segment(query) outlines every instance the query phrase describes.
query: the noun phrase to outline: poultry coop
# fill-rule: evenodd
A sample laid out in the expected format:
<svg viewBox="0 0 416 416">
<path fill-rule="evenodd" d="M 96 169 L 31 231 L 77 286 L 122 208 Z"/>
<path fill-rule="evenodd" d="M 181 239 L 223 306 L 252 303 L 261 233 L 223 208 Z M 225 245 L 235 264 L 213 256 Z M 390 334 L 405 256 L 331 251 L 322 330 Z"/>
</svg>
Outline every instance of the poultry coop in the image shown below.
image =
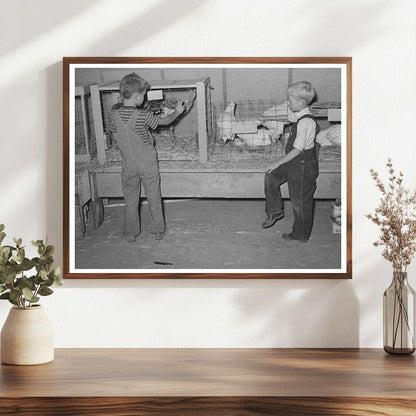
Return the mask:
<svg viewBox="0 0 416 416">
<path fill-rule="evenodd" d="M 211 155 L 212 160 L 226 160 L 237 165 L 242 162 L 255 168 L 283 156 L 284 144 L 280 138 L 284 132 L 284 127 L 287 123 L 287 106 L 285 101 L 263 100 L 249 100 L 228 103 L 214 106 L 214 115 L 216 131 L 216 144 Z"/>
<path fill-rule="evenodd" d="M 174 81 L 162 80 L 151 82 L 151 90 L 160 100 L 151 101 L 149 110 L 158 111 L 162 104 L 183 100 L 189 111 L 170 127 L 159 128 L 153 133 L 158 154 L 161 177 L 162 197 L 256 198 L 263 198 L 263 179 L 266 166 L 283 155 L 284 149 L 285 127 L 287 123 L 287 109 L 284 101 L 241 101 L 224 105 L 212 104 L 210 78 Z M 98 227 L 103 219 L 103 198 L 122 197 L 121 176 L 121 156 L 106 127 L 108 115 L 113 105 L 119 101 L 119 81 L 110 83 L 77 88 L 75 100 L 75 149 L 77 165 L 85 169 L 78 169 L 85 183 L 85 170 L 88 169 L 89 193 L 84 182 L 77 187 L 86 194 L 79 197 L 81 214 L 86 200 L 92 200 L 94 226 Z M 336 198 L 340 196 L 340 154 L 320 164 L 320 173 L 316 198 Z M 314 109 L 317 116 L 327 120 L 329 111 L 328 106 Z M 287 197 L 287 189 L 282 191 Z"/>
</svg>

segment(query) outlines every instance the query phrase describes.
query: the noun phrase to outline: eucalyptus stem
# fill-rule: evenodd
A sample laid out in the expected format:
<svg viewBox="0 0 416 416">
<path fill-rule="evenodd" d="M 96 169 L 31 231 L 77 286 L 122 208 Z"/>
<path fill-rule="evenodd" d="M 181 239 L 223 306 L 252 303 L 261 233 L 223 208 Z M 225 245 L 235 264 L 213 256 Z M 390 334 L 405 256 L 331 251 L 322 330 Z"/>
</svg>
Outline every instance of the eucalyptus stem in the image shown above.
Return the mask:
<svg viewBox="0 0 416 416">
<path fill-rule="evenodd" d="M 6 236 L 4 224 L 0 224 L 0 286 L 1 290 L 0 299 L 5 299 L 20 309 L 25 309 L 29 308 L 39 300 L 39 296 L 46 296 L 52 294 L 53 290 L 49 287 L 63 284 L 60 267 L 55 267 L 53 255 L 55 251 L 55 247 L 42 240 L 32 241 L 32 245 L 37 247 L 37 256 L 30 258 L 26 257 L 25 247 L 21 238 L 14 238 L 15 245 L 3 245 L 3 241 Z"/>
<path fill-rule="evenodd" d="M 38 293 L 40 289 L 41 285 L 40 284 L 38 285 L 37 286 L 34 293 L 33 292 L 33 297 L 37 297 Z"/>
</svg>

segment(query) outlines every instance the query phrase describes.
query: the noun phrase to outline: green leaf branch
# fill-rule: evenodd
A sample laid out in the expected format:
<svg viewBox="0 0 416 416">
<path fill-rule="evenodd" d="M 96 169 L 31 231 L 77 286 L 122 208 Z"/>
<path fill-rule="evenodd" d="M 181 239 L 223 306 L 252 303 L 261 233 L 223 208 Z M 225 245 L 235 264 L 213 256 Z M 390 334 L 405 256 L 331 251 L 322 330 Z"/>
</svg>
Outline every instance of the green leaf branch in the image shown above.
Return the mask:
<svg viewBox="0 0 416 416">
<path fill-rule="evenodd" d="M 2 245 L 6 235 L 4 231 L 5 226 L 0 223 L 0 298 L 8 301 L 22 310 L 32 306 L 40 300 L 40 296 L 47 296 L 54 293 L 50 286 L 62 285 L 63 282 L 60 267 L 54 267 L 54 260 L 53 255 L 55 251 L 54 246 L 48 244 L 42 240 L 32 241 L 32 245 L 37 247 L 38 256 L 31 258 L 26 257 L 26 254 L 22 239 L 13 238 L 15 245 Z"/>
</svg>

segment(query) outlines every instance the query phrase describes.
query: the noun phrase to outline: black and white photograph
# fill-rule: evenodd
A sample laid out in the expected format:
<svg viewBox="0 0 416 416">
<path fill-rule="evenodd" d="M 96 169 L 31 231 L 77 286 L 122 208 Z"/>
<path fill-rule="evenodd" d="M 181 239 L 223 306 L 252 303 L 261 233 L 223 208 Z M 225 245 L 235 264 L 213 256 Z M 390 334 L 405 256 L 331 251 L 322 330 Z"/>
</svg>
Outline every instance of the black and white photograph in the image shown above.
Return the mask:
<svg viewBox="0 0 416 416">
<path fill-rule="evenodd" d="M 351 278 L 351 70 L 351 58 L 64 58 L 64 277 L 75 278 L 170 278 Z"/>
</svg>

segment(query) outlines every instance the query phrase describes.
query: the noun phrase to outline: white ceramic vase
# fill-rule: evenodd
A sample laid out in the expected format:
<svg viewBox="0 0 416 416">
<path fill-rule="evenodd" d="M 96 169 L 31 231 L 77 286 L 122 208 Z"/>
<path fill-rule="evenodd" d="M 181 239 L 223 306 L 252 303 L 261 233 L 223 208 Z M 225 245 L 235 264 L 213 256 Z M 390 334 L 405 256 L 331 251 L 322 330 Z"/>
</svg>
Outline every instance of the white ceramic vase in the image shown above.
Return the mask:
<svg viewBox="0 0 416 416">
<path fill-rule="evenodd" d="M 16 365 L 32 365 L 48 363 L 54 360 L 54 342 L 53 329 L 42 306 L 38 305 L 25 309 L 19 309 L 13 306 L 10 310 L 1 332 L 1 362 L 5 364 Z"/>
</svg>

